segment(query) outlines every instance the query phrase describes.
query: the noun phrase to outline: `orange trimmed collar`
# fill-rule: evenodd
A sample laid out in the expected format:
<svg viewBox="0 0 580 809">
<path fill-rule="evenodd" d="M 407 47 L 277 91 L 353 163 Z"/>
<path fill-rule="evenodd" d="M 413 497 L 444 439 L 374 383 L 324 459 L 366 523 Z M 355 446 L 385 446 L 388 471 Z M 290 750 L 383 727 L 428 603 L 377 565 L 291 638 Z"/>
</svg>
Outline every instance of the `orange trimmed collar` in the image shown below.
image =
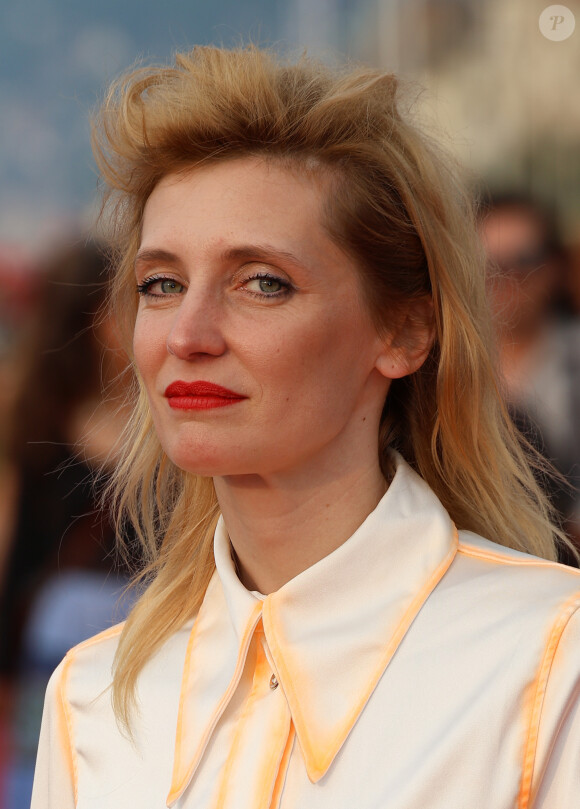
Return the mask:
<svg viewBox="0 0 580 809">
<path fill-rule="evenodd" d="M 192 779 L 221 716 L 236 691 L 253 635 L 260 619 L 277 678 L 287 700 L 310 780 L 315 783 L 325 774 L 357 720 L 413 620 L 450 565 L 457 550 L 457 533 L 450 517 L 432 491 L 399 455 L 395 455 L 397 471 L 384 497 L 355 533 L 339 548 L 264 599 L 246 589 L 236 576 L 223 517 L 217 525 L 214 544 L 216 569 L 189 638 L 183 674 L 171 789 L 167 801 L 170 807 L 183 793 Z"/>
</svg>

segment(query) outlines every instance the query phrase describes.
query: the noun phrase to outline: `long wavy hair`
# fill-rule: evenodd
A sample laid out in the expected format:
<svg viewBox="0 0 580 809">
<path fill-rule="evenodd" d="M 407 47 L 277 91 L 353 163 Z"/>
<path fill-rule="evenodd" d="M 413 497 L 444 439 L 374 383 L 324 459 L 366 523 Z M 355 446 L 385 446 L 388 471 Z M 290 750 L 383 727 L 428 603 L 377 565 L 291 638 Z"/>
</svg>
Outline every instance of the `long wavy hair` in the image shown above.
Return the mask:
<svg viewBox="0 0 580 809">
<path fill-rule="evenodd" d="M 257 155 L 289 166 L 324 171 L 333 185 L 324 205 L 323 224 L 336 243 L 355 259 L 377 329 L 386 329 L 401 303 L 432 297 L 435 338 L 427 360 L 415 374 L 393 382 L 386 401 L 377 442 L 384 472 L 389 472 L 389 447 L 395 447 L 434 490 L 459 528 L 474 531 L 504 545 L 555 560 L 557 541 L 563 539 L 536 478 L 539 461 L 513 427 L 496 380 L 485 286 L 485 264 L 476 231 L 470 197 L 462 187 L 457 166 L 416 123 L 395 76 L 360 67 L 331 68 L 305 58 L 290 62 L 253 46 L 231 50 L 203 46 L 176 56 L 173 66 L 137 67 L 112 85 L 94 121 L 94 151 L 106 188 L 105 201 L 112 213 L 118 257 L 111 301 L 131 354 L 131 340 L 138 300 L 133 267 L 146 200 L 162 177 L 210 162 Z M 219 511 L 212 480 L 184 473 L 166 457 L 155 434 L 146 394 L 135 370 L 134 414 L 127 430 L 125 449 L 112 489 L 120 534 L 129 521 L 149 561 L 140 576 L 146 585 L 123 629 L 115 662 L 113 700 L 118 716 L 127 724 L 134 699 L 136 679 L 146 661 L 174 631 L 197 612 L 214 569 L 212 539 Z"/>
</svg>

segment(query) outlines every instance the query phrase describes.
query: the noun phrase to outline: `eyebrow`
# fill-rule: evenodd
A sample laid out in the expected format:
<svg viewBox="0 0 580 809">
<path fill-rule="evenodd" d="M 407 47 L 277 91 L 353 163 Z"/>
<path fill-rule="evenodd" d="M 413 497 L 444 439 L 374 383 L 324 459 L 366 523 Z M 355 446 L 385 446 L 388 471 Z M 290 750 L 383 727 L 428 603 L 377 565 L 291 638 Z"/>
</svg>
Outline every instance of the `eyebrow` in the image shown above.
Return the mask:
<svg viewBox="0 0 580 809">
<path fill-rule="evenodd" d="M 296 265 L 304 266 L 305 262 L 291 252 L 282 250 L 273 246 L 265 244 L 259 245 L 243 245 L 227 249 L 222 254 L 222 258 L 226 260 L 253 259 L 259 259 L 278 258 L 289 262 Z"/>
<path fill-rule="evenodd" d="M 264 260 L 274 258 L 281 259 L 295 265 L 305 266 L 305 262 L 294 254 L 266 244 L 256 245 L 247 244 L 229 248 L 222 252 L 219 257 L 223 261 L 244 260 Z M 182 262 L 177 254 L 162 248 L 145 248 L 137 253 L 134 263 L 136 267 L 141 264 L 164 262 L 181 266 Z"/>
<path fill-rule="evenodd" d="M 181 262 L 178 256 L 170 251 L 158 248 L 146 248 L 137 252 L 134 263 L 135 269 L 139 264 L 144 264 L 158 262 L 164 262 L 176 264 L 180 264 Z"/>
</svg>

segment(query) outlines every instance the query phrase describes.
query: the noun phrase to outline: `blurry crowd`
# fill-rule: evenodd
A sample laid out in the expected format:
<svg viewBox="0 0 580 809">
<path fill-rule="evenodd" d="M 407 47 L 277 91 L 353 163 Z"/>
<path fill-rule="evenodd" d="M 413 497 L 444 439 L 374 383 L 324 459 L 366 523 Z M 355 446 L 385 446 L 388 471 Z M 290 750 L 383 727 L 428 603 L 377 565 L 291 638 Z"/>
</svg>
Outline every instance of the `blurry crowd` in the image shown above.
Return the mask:
<svg viewBox="0 0 580 809">
<path fill-rule="evenodd" d="M 28 809 L 44 692 L 50 673 L 70 647 L 121 619 L 128 605 L 122 596 L 128 577 L 115 558 L 115 537 L 107 509 L 102 507 L 101 496 L 126 418 L 123 384 L 124 359 L 116 344 L 115 328 L 104 307 L 110 259 L 104 246 L 82 240 L 53 251 L 41 265 L 34 268 L 12 256 L 0 266 L 1 398 L 0 503 L 0 809 Z"/>
<path fill-rule="evenodd" d="M 543 481 L 561 518 L 563 529 L 580 549 L 580 432 L 580 256 L 577 249 L 565 248 L 561 240 L 557 219 L 550 208 L 522 193 L 506 193 L 484 199 L 480 211 L 480 231 L 488 262 L 488 291 L 495 328 L 499 364 L 504 386 L 504 394 L 514 420 L 531 444 L 547 458 L 563 478 Z M 565 553 L 562 561 L 573 562 Z"/>
<path fill-rule="evenodd" d="M 127 417 L 125 400 L 125 358 L 117 343 L 115 328 L 104 307 L 110 270 L 108 249 L 86 238 L 53 250 L 38 267 L 19 253 L 0 250 L 0 809 L 28 809 L 44 690 L 50 673 L 70 647 L 124 617 L 131 600 L 124 592 L 128 577 L 115 555 L 115 536 L 102 494 Z M 570 538 L 580 547 L 580 384 L 580 253 L 563 247 L 554 213 L 526 195 L 516 193 L 487 197 L 480 206 L 479 229 L 488 260 L 488 287 L 506 399 L 513 418 L 532 444 L 556 467 L 562 478 L 544 482 Z M 574 564 L 572 556 L 563 555 L 562 562 Z"/>
</svg>

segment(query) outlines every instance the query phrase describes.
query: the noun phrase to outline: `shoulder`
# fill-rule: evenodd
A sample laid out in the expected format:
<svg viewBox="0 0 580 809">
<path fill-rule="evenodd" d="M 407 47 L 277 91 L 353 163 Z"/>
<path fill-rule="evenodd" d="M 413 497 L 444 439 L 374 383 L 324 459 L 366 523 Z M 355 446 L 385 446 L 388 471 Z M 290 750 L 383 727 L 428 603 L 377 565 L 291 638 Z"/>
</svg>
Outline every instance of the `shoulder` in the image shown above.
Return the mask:
<svg viewBox="0 0 580 809">
<path fill-rule="evenodd" d="M 98 683 L 102 683 L 102 689 L 107 687 L 111 684 L 113 664 L 119 641 L 125 623 L 119 623 L 107 629 L 71 648 L 53 674 L 49 686 L 54 688 L 68 683 L 72 675 L 76 680 L 79 676 L 86 679 L 87 684 L 93 684 L 96 688 Z"/>
<path fill-rule="evenodd" d="M 47 690 L 42 735 L 43 771 L 52 773 L 57 766 L 63 773 L 57 789 L 64 785 L 79 798 L 69 805 L 117 806 L 130 804 L 130 796 L 148 795 L 151 784 L 163 784 L 171 770 L 180 700 L 184 661 L 192 625 L 191 621 L 171 636 L 144 666 L 138 678 L 136 710 L 131 714 L 131 731 L 128 735 L 119 724 L 111 699 L 114 661 L 124 624 L 117 625 L 72 648 L 54 672 Z M 44 781 L 39 780 L 38 792 L 46 792 Z M 53 806 L 65 806 L 57 797 Z M 44 796 L 38 806 L 46 806 Z"/>
<path fill-rule="evenodd" d="M 580 570 L 501 546 L 469 531 L 460 531 L 456 556 L 438 588 L 438 596 L 434 601 L 429 629 L 446 637 L 458 656 L 465 656 L 466 670 L 472 670 L 474 658 L 490 680 L 500 671 L 503 693 L 511 692 L 525 695 L 527 724 L 537 732 L 541 717 L 545 725 L 548 716 L 557 716 L 563 705 L 572 698 L 578 711 L 578 686 L 580 679 Z M 547 714 L 542 709 L 547 686 L 558 679 L 560 683 L 553 707 Z"/>
<path fill-rule="evenodd" d="M 472 598 L 485 604 L 486 611 L 496 615 L 510 615 L 520 625 L 538 622 L 543 626 L 559 620 L 562 615 L 570 617 L 580 609 L 580 570 L 502 546 L 469 531 L 459 531 L 459 540 L 456 558 L 449 572 L 451 584 L 467 587 Z"/>
<path fill-rule="evenodd" d="M 471 531 L 461 530 L 458 533 L 458 555 L 466 564 L 470 559 L 472 568 L 477 566 L 488 574 L 492 571 L 497 575 L 516 578 L 520 576 L 531 577 L 544 580 L 546 584 L 558 588 L 580 590 L 580 570 L 576 568 L 529 554 L 491 541 Z"/>
<path fill-rule="evenodd" d="M 43 728 L 58 725 L 63 748 L 67 747 L 72 751 L 74 747 L 72 736 L 77 714 L 90 706 L 103 701 L 103 695 L 109 695 L 113 677 L 113 664 L 118 644 L 124 624 L 118 624 L 94 636 L 71 648 L 53 672 L 47 685 L 44 705 Z M 65 736 L 68 741 L 64 742 Z"/>
<path fill-rule="evenodd" d="M 113 679 L 113 672 L 116 655 L 125 624 L 121 622 L 75 646 L 70 650 L 52 675 L 48 693 L 54 694 L 58 688 L 61 700 L 78 708 L 98 703 L 110 690 Z M 138 691 L 147 694 L 153 685 L 162 682 L 167 683 L 170 671 L 174 680 L 175 689 L 179 691 L 181 673 L 193 622 L 188 621 L 164 643 L 162 647 L 149 659 L 142 671 L 138 683 Z"/>
<path fill-rule="evenodd" d="M 580 588 L 580 570 L 554 561 L 549 560 L 502 545 L 487 539 L 473 532 L 461 529 L 458 533 L 458 554 L 494 567 L 498 571 L 525 571 L 529 573 L 534 570 L 544 577 L 551 574 L 554 581 L 560 581 Z"/>
</svg>

